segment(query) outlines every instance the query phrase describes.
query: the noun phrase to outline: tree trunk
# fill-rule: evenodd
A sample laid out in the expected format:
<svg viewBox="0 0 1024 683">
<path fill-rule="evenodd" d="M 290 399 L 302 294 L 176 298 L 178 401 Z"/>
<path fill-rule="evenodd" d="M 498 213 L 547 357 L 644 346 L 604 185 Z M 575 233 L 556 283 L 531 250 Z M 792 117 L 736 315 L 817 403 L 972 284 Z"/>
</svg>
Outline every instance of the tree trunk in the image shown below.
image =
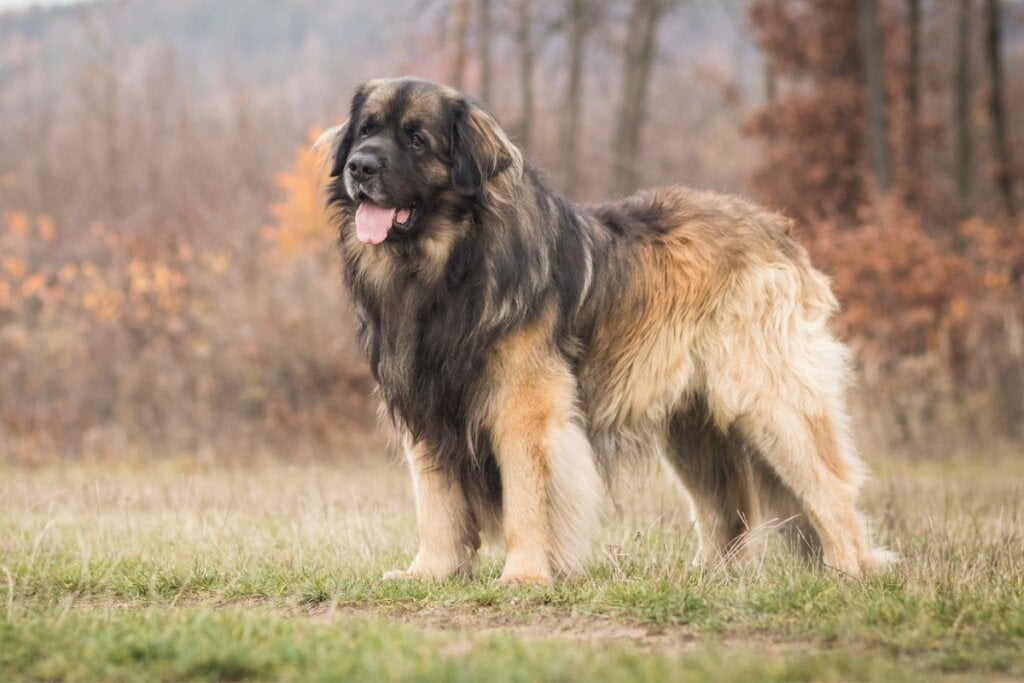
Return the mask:
<svg viewBox="0 0 1024 683">
<path fill-rule="evenodd" d="M 492 0 L 479 0 L 479 47 L 481 71 L 481 101 L 486 108 L 490 108 L 492 104 L 492 86 L 493 80 L 492 57 L 492 41 L 493 37 L 492 26 Z"/>
<path fill-rule="evenodd" d="M 994 154 L 996 158 L 995 181 L 1005 209 L 1010 218 L 1016 218 L 1016 205 L 1014 195 L 1014 183 L 1012 159 L 1008 138 L 1005 93 L 1001 56 L 1002 48 L 1001 23 L 1002 17 L 1000 0 L 986 0 L 986 54 L 990 79 L 989 113 L 992 124 Z"/>
<path fill-rule="evenodd" d="M 123 216 L 122 189 L 125 183 L 121 176 L 122 157 L 120 140 L 123 126 L 118 109 L 120 94 L 119 70 L 121 46 L 118 21 L 105 27 L 97 13 L 90 8 L 86 14 L 85 35 L 94 58 L 93 68 L 95 72 L 88 82 L 96 87 L 90 88 L 89 103 L 91 114 L 99 124 L 99 138 L 106 182 L 104 195 L 106 214 L 117 224 Z"/>
<path fill-rule="evenodd" d="M 566 86 L 565 103 L 560 154 L 562 163 L 562 177 L 566 194 L 573 197 L 578 185 L 577 152 L 582 110 L 583 86 L 583 66 L 585 46 L 588 30 L 585 0 L 568 0 L 568 36 L 569 72 Z"/>
<path fill-rule="evenodd" d="M 864 68 L 865 98 L 869 154 L 871 162 L 872 175 L 877 188 L 883 192 L 888 190 L 890 185 L 890 160 L 888 136 L 887 106 L 884 76 L 884 43 L 878 20 L 878 0 L 859 0 L 859 18 Z"/>
<path fill-rule="evenodd" d="M 630 18 L 625 52 L 623 59 L 623 73 L 621 98 L 613 150 L 613 170 L 611 193 L 616 194 L 627 194 L 637 189 L 640 135 L 646 114 L 646 102 L 656 50 L 657 33 L 668 0 L 636 0 Z"/>
<path fill-rule="evenodd" d="M 919 159 L 920 85 L 920 27 L 921 23 L 920 0 L 908 0 L 908 45 L 907 76 L 905 94 L 906 104 L 905 135 L 904 133 L 905 149 L 904 153 L 907 176 L 907 199 L 913 202 L 916 198 L 919 179 L 920 166 Z"/>
<path fill-rule="evenodd" d="M 453 35 L 454 51 L 451 66 L 450 84 L 458 90 L 463 90 L 465 86 L 465 76 L 467 60 L 469 21 L 469 0 L 453 0 L 452 8 L 454 29 Z"/>
<path fill-rule="evenodd" d="M 534 106 L 534 98 L 533 85 L 535 58 L 532 31 L 532 22 L 533 0 L 519 0 L 518 9 L 518 18 L 517 41 L 520 59 L 520 76 L 521 108 L 518 136 L 521 147 L 525 150 L 529 149 L 532 130 L 532 122 Z"/>
<path fill-rule="evenodd" d="M 957 64 L 955 76 L 955 91 L 954 124 L 956 139 L 956 178 L 957 190 L 961 211 L 966 212 L 970 199 L 972 180 L 972 144 L 969 119 L 970 99 L 970 0 L 959 0 L 957 16 L 958 23 L 957 46 Z"/>
</svg>

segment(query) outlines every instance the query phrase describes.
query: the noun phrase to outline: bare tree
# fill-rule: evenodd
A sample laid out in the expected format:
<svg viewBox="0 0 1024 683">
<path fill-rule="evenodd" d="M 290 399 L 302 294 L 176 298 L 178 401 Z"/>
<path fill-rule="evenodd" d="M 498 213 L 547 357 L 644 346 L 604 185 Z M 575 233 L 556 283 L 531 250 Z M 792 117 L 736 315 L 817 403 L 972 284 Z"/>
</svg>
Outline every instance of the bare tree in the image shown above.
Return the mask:
<svg viewBox="0 0 1024 683">
<path fill-rule="evenodd" d="M 560 158 L 562 163 L 561 173 L 564 185 L 564 191 L 570 196 L 574 195 L 578 185 L 577 153 L 582 112 L 584 63 L 585 47 L 591 24 L 587 16 L 587 0 L 568 0 L 566 21 L 568 33 L 568 46 L 569 70 L 566 85 L 564 112 L 561 130 Z"/>
<path fill-rule="evenodd" d="M 955 78 L 954 126 L 956 138 L 956 183 L 961 210 L 966 210 L 970 198 L 972 181 L 972 145 L 969 116 L 971 91 L 970 74 L 970 0 L 959 0 L 957 15 L 957 60 Z"/>
<path fill-rule="evenodd" d="M 1016 205 L 1014 195 L 1014 183 L 1012 157 L 1008 139 L 1005 91 L 1001 57 L 1002 45 L 1001 27 L 1002 19 L 1002 9 L 1000 0 L 986 0 L 986 55 L 990 81 L 990 89 L 988 101 L 989 112 L 992 123 L 993 146 L 996 159 L 995 180 L 1006 212 L 1013 219 L 1016 215 Z"/>
<path fill-rule="evenodd" d="M 765 102 L 770 105 L 775 103 L 777 92 L 777 78 L 774 65 L 770 56 L 765 55 L 763 66 L 763 90 Z"/>
<path fill-rule="evenodd" d="M 623 70 L 620 101 L 613 147 L 613 167 L 611 192 L 615 194 L 632 192 L 638 185 L 638 166 L 640 135 L 646 115 L 647 99 L 654 60 L 657 50 L 657 34 L 662 19 L 673 0 L 635 0 L 630 15 L 622 64 Z"/>
<path fill-rule="evenodd" d="M 878 0 L 859 0 L 859 15 L 861 48 L 863 56 L 867 131 L 872 175 L 877 187 L 883 191 L 888 190 L 890 183 L 890 159 L 888 137 L 887 105 L 884 78 L 884 42 L 878 19 Z"/>
<path fill-rule="evenodd" d="M 907 35 L 908 46 L 906 86 L 904 95 L 906 100 L 904 135 L 905 148 L 904 153 L 906 169 L 908 173 L 908 198 L 913 199 L 916 195 L 916 182 L 919 166 L 920 84 L 920 54 L 921 0 L 908 0 Z"/>
<path fill-rule="evenodd" d="M 121 47 L 119 37 L 119 21 L 106 23 L 102 21 L 95 10 L 89 7 L 84 25 L 85 36 L 92 55 L 90 64 L 91 82 L 86 91 L 87 106 L 98 123 L 98 141 L 101 147 L 102 170 L 106 180 L 104 191 L 104 202 L 107 214 L 116 221 L 123 217 L 122 194 L 122 150 L 121 141 L 122 123 L 119 109 L 121 84 L 119 66 Z"/>
<path fill-rule="evenodd" d="M 481 79 L 480 90 L 482 103 L 488 108 L 492 106 L 492 95 L 493 73 L 492 63 L 493 47 L 492 12 L 493 0 L 478 0 L 479 42 L 479 48 L 481 72 Z"/>
<path fill-rule="evenodd" d="M 454 29 L 452 38 L 454 45 L 454 52 L 452 57 L 450 83 L 455 88 L 461 90 L 465 87 L 465 77 L 467 62 L 469 23 L 469 0 L 453 0 L 452 9 Z"/>
<path fill-rule="evenodd" d="M 533 82 L 535 65 L 535 50 L 532 24 L 533 0 L 519 0 L 517 8 L 518 14 L 517 39 L 520 61 L 519 73 L 520 77 L 521 107 L 518 135 L 520 144 L 524 149 L 529 150 L 534 106 Z"/>
</svg>

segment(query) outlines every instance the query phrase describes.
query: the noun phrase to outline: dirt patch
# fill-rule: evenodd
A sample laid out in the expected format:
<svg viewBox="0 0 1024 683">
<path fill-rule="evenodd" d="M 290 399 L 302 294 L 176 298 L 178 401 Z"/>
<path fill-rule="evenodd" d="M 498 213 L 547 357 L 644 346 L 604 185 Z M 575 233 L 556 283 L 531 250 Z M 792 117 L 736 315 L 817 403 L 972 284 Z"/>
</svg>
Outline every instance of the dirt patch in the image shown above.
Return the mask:
<svg viewBox="0 0 1024 683">
<path fill-rule="evenodd" d="M 420 609 L 344 604 L 318 605 L 307 611 L 308 616 L 329 621 L 351 618 L 384 618 L 420 628 L 427 633 L 450 635 L 455 634 L 472 634 L 474 640 L 491 634 L 512 635 L 528 640 L 559 639 L 576 642 L 629 644 L 643 649 L 664 652 L 685 651 L 700 644 L 701 639 L 695 630 L 684 625 L 656 625 L 585 614 L 553 614 L 530 610 L 519 613 L 512 613 L 488 607 L 431 607 Z"/>
</svg>

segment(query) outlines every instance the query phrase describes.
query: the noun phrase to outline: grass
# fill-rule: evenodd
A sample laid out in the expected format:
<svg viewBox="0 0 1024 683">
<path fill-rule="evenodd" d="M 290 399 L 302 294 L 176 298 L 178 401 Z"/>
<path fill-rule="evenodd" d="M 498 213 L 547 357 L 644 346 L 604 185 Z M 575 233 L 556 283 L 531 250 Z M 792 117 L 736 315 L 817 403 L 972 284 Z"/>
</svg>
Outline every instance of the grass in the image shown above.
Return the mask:
<svg viewBox="0 0 1024 683">
<path fill-rule="evenodd" d="M 492 582 L 500 570 L 500 554 L 485 552 L 477 577 L 433 583 L 383 583 L 381 571 L 405 564 L 416 546 L 407 478 L 401 467 L 379 463 L 210 465 L 194 461 L 164 461 L 152 464 L 77 464 L 0 468 L 0 679 L 243 679 L 526 680 L 902 680 L 1024 677 L 1024 458 L 1009 456 L 917 463 L 901 460 L 876 465 L 864 505 L 875 517 L 882 540 L 901 553 L 905 562 L 883 576 L 857 582 L 806 566 L 767 543 L 756 561 L 743 566 L 692 568 L 695 538 L 681 497 L 657 476 L 622 493 L 597 546 L 590 574 L 548 589 L 497 589 Z"/>
</svg>

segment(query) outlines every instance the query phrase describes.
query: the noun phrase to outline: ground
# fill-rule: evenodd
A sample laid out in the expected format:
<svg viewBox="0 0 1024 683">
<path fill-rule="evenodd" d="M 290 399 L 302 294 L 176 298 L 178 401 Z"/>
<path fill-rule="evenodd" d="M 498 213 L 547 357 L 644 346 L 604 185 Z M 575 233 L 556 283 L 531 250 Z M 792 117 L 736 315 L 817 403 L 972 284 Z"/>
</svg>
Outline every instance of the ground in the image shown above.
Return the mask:
<svg viewBox="0 0 1024 683">
<path fill-rule="evenodd" d="M 0 465 L 0 679 L 114 679 L 631 680 L 914 680 L 1024 677 L 1024 459 L 1018 451 L 1001 456 L 973 455 L 940 462 L 874 459 L 864 502 L 882 541 L 901 554 L 904 562 L 882 577 L 859 581 L 800 563 L 770 541 L 744 566 L 692 567 L 695 539 L 684 499 L 654 471 L 618 492 L 587 575 L 546 588 L 496 588 L 501 549 L 486 552 L 476 577 L 436 583 L 382 582 L 382 571 L 407 564 L 416 545 L 408 480 L 402 467 L 383 458 L 294 465 L 270 462 L 219 465 L 193 460 L 166 460 L 155 463 L 67 463 L 32 467 Z"/>
</svg>

